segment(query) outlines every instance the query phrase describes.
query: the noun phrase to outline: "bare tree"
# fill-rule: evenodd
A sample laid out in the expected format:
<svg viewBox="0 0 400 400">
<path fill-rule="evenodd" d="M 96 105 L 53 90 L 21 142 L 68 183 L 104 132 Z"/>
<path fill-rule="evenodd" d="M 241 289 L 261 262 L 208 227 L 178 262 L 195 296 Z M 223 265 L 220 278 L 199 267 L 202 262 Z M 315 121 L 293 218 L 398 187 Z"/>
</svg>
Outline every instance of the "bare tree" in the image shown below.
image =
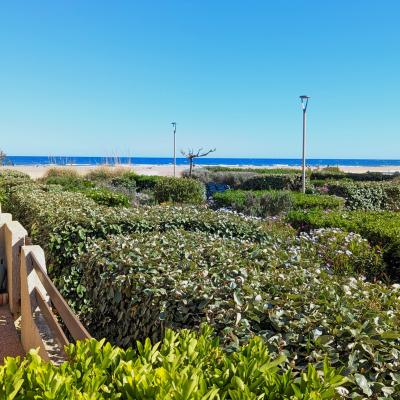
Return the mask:
<svg viewBox="0 0 400 400">
<path fill-rule="evenodd" d="M 181 154 L 186 158 L 188 159 L 190 167 L 189 168 L 189 176 L 192 176 L 192 173 L 194 165 L 194 159 L 204 157 L 211 153 L 216 151 L 216 148 L 212 149 L 208 150 L 210 151 L 203 152 L 203 148 L 201 148 L 196 152 L 192 149 L 190 149 L 186 152 L 182 150 L 181 149 Z"/>
<path fill-rule="evenodd" d="M 11 160 L 9 160 L 6 154 L 3 150 L 0 149 L 0 166 L 8 165 L 12 165 L 12 164 Z"/>
</svg>

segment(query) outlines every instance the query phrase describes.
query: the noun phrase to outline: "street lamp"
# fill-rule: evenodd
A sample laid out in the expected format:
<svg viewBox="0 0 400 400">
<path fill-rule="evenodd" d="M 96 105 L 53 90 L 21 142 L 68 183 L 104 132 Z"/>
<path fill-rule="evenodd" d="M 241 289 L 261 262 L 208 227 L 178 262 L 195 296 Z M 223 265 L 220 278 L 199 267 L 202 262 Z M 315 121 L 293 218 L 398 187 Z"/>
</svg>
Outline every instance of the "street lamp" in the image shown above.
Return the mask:
<svg viewBox="0 0 400 400">
<path fill-rule="evenodd" d="M 173 154 L 174 164 L 173 172 L 174 174 L 174 178 L 176 175 L 176 124 L 177 126 L 176 122 L 172 122 L 173 130 L 174 140 L 174 150 Z"/>
<path fill-rule="evenodd" d="M 306 183 L 306 172 L 305 167 L 306 169 L 305 160 L 306 138 L 306 114 L 308 103 L 308 101 L 310 97 L 305 95 L 301 95 L 303 96 L 300 96 L 302 109 L 303 111 L 303 136 L 302 157 L 302 192 L 305 193 Z"/>
</svg>

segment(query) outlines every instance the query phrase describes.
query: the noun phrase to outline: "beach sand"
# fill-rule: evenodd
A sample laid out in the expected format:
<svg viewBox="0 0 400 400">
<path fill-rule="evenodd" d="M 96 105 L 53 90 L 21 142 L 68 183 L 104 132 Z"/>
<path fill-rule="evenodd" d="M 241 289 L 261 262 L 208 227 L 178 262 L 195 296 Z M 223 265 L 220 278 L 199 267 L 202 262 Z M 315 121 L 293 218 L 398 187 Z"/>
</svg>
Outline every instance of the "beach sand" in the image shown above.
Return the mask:
<svg viewBox="0 0 400 400">
<path fill-rule="evenodd" d="M 173 165 L 144 165 L 124 165 L 109 168 L 124 168 L 128 171 L 133 171 L 138 174 L 145 175 L 173 176 Z M 37 179 L 43 177 L 50 168 L 54 168 L 54 166 L 48 165 L 34 165 L 30 166 L 4 166 L 0 167 L 0 170 L 15 170 L 26 173 L 32 177 L 30 178 Z M 378 167 L 346 166 L 339 166 L 343 171 L 348 172 L 362 173 L 370 171 L 373 172 L 383 172 L 387 173 L 400 172 L 400 166 L 382 166 Z M 76 170 L 79 174 L 83 175 L 94 169 L 98 168 L 98 166 L 65 166 L 59 167 L 56 168 L 62 168 Z M 177 177 L 181 175 L 183 171 L 187 170 L 188 166 L 177 165 L 176 168 Z M 242 168 L 278 168 L 275 166 L 262 167 L 250 166 L 245 166 L 235 166 Z M 284 168 L 298 169 L 300 172 L 300 167 L 289 167 L 285 166 Z M 311 169 L 317 169 L 317 167 L 311 167 Z M 201 166 L 197 166 L 196 169 L 201 168 Z"/>
</svg>

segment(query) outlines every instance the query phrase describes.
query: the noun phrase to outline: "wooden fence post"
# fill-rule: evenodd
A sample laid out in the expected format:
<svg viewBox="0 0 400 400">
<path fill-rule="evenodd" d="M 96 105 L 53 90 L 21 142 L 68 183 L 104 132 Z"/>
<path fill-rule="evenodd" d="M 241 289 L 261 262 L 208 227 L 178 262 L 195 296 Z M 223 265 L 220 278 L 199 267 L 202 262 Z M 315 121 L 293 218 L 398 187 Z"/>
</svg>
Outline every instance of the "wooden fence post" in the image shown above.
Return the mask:
<svg viewBox="0 0 400 400">
<path fill-rule="evenodd" d="M 21 293 L 20 280 L 20 254 L 21 248 L 25 243 L 25 237 L 27 236 L 27 232 L 18 221 L 13 221 L 7 223 L 4 227 L 5 249 L 5 256 L 7 267 L 7 285 L 9 297 L 9 304 L 11 313 L 15 315 L 20 312 Z"/>
</svg>

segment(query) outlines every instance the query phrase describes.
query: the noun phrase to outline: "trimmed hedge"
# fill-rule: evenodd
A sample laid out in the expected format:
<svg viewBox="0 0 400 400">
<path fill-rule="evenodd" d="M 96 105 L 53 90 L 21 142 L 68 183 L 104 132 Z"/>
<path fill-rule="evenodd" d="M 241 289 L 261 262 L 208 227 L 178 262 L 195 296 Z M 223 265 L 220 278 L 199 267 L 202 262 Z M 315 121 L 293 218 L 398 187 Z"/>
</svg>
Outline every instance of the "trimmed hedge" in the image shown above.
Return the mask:
<svg viewBox="0 0 400 400">
<path fill-rule="evenodd" d="M 322 170 L 320 171 L 312 171 L 310 178 L 312 180 L 318 180 L 322 179 L 327 180 L 334 180 L 349 179 L 353 181 L 389 181 L 398 178 L 400 175 L 400 173 L 389 174 L 385 174 L 380 172 L 353 173 L 349 172 L 337 171 L 326 171 Z"/>
<path fill-rule="evenodd" d="M 154 190 L 155 199 L 160 203 L 167 202 L 178 203 L 199 204 L 205 201 L 205 188 L 203 184 L 193 179 L 187 178 L 164 177 L 159 179 L 155 185 Z"/>
<path fill-rule="evenodd" d="M 130 206 L 130 200 L 126 195 L 109 190 L 105 188 L 91 188 L 93 189 L 88 189 L 81 191 L 85 196 L 89 198 L 94 200 L 98 204 L 113 207 L 119 206 L 128 207 Z"/>
<path fill-rule="evenodd" d="M 342 197 L 346 199 L 346 207 L 351 210 L 356 210 L 358 209 L 374 211 L 379 210 L 387 210 L 400 211 L 400 183 L 384 182 L 336 182 L 327 185 L 328 193 Z"/>
<path fill-rule="evenodd" d="M 264 338 L 271 355 L 275 356 L 283 352 L 287 355 L 289 364 L 293 369 L 303 369 L 309 361 L 320 367 L 327 355 L 335 366 L 344 366 L 353 380 L 357 374 L 362 374 L 368 382 L 366 389 L 380 394 L 382 386 L 393 386 L 391 372 L 400 370 L 400 361 L 396 355 L 400 348 L 397 319 L 400 314 L 399 287 L 366 282 L 364 278 L 349 278 L 341 268 L 346 266 L 341 252 L 348 252 L 349 247 L 337 247 L 337 241 L 330 242 L 331 237 L 343 243 L 352 238 L 343 234 L 313 236 L 311 241 L 305 238 L 293 245 L 282 245 L 278 239 L 266 245 L 226 240 L 205 234 L 176 231 L 143 235 L 109 237 L 105 240 L 95 240 L 80 260 L 83 276 L 81 285 L 86 288 L 85 296 L 90 299 L 90 308 L 85 316 L 91 331 L 100 336 L 106 336 L 125 347 L 135 339 L 148 336 L 157 340 L 166 327 L 197 329 L 203 321 L 211 324 L 227 349 L 234 350 L 256 334 Z M 339 269 L 337 276 L 325 263 L 329 257 L 322 263 L 314 241 L 324 240 L 337 261 Z M 362 249 L 357 258 L 363 256 L 367 267 L 371 255 Z M 347 262 L 353 265 L 354 260 L 350 254 Z"/>
<path fill-rule="evenodd" d="M 308 265 L 312 266 L 330 263 L 329 268 L 340 274 L 346 274 L 349 267 L 354 266 L 353 272 L 364 273 L 373 268 L 379 268 L 379 254 L 359 237 L 351 237 L 342 232 L 324 232 L 294 240 L 283 241 L 277 238 L 261 245 L 249 242 L 237 242 L 198 232 L 173 231 L 163 233 L 155 232 L 144 235 L 114 236 L 92 242 L 76 264 L 82 280 L 76 283 L 86 289 L 86 295 L 92 305 L 86 321 L 99 338 L 105 336 L 114 342 L 125 346 L 133 340 L 149 337 L 154 340 L 159 340 L 165 327 L 180 328 L 199 328 L 200 324 L 206 321 L 214 326 L 219 333 L 227 327 L 234 327 L 237 314 L 235 295 L 239 297 L 245 295 L 250 299 L 261 293 L 256 289 L 269 268 L 283 267 L 288 261 L 292 267 Z M 292 253 L 301 257 L 296 261 L 290 259 Z M 242 318 L 248 318 L 245 311 Z M 246 279 L 241 283 L 240 276 Z"/>
<path fill-rule="evenodd" d="M 95 203 L 80 193 L 58 191 L 51 191 L 51 188 L 35 185 L 25 185 L 13 189 L 6 204 L 7 211 L 12 213 L 15 219 L 20 221 L 30 233 L 35 241 L 47 249 L 50 256 L 54 254 L 52 261 L 58 264 L 66 264 L 84 249 L 87 239 L 93 237 L 104 237 L 109 234 L 160 231 L 165 231 L 171 229 L 184 229 L 190 231 L 202 231 L 228 238 L 236 238 L 260 241 L 269 238 L 269 225 L 254 221 L 244 221 L 240 217 L 225 213 L 216 213 L 205 208 L 163 206 L 145 207 L 129 209 L 118 209 L 103 207 Z"/>
<path fill-rule="evenodd" d="M 242 171 L 238 172 L 227 170 L 229 171 L 216 171 L 216 172 L 205 169 L 201 169 L 192 173 L 192 178 L 200 181 L 206 184 L 211 182 L 228 185 L 233 189 L 256 190 L 298 190 L 301 186 L 301 176 L 297 170 L 297 174 L 293 173 L 281 174 L 261 174 L 261 173 Z"/>
<path fill-rule="evenodd" d="M 213 198 L 217 206 L 222 207 L 232 207 L 238 211 L 253 215 L 249 206 L 249 195 L 254 199 L 253 203 L 256 202 L 257 198 L 262 198 L 268 196 L 272 196 L 279 193 L 288 195 L 292 203 L 288 205 L 288 209 L 282 210 L 287 212 L 290 208 L 299 209 L 311 209 L 315 208 L 328 209 L 340 209 L 344 207 L 344 201 L 342 198 L 335 196 L 306 194 L 295 192 L 256 191 L 228 190 L 224 192 L 218 192 L 213 195 Z M 256 216 L 263 216 L 265 215 L 260 215 L 256 212 Z M 269 200 L 272 201 L 273 197 Z"/>
<path fill-rule="evenodd" d="M 213 166 L 205 167 L 205 169 L 214 172 L 248 172 L 262 174 L 277 174 L 279 175 L 292 174 L 296 175 L 300 173 L 298 168 L 247 168 L 231 167 Z M 306 171 L 308 175 L 312 171 L 308 169 Z"/>
<path fill-rule="evenodd" d="M 387 269 L 393 279 L 400 281 L 400 214 L 395 212 L 385 211 L 368 212 L 364 211 L 334 212 L 328 213 L 318 210 L 307 211 L 309 212 L 297 211 L 291 211 L 288 215 L 287 219 L 294 227 L 304 231 L 317 228 L 326 227 L 336 227 L 359 233 L 371 243 L 382 247 L 383 255 L 387 265 Z"/>
<path fill-rule="evenodd" d="M 299 190 L 301 187 L 301 176 L 293 174 L 286 174 L 284 175 L 258 175 L 251 178 L 245 181 L 240 187 L 240 189 L 249 190 Z"/>
<path fill-rule="evenodd" d="M 7 358 L 4 366 L 0 366 L 0 398 L 5 399 L 56 399 L 60 400 L 83 399 L 99 399 L 210 400 L 251 400 L 271 398 L 278 400 L 290 399 L 297 400 L 330 399 L 339 399 L 355 387 L 339 371 L 325 363 L 323 370 L 319 371 L 310 363 L 304 373 L 298 374 L 281 367 L 285 360 L 284 355 L 274 358 L 269 355 L 267 347 L 260 338 L 255 338 L 232 354 L 221 351 L 218 341 L 213 338 L 209 329 L 205 327 L 200 335 L 185 330 L 178 333 L 169 330 L 161 343 L 151 344 L 149 340 L 137 344 L 135 349 L 123 350 L 104 341 L 88 340 L 67 347 L 68 361 L 59 366 L 43 361 L 33 349 L 22 362 L 19 358 Z"/>
</svg>

